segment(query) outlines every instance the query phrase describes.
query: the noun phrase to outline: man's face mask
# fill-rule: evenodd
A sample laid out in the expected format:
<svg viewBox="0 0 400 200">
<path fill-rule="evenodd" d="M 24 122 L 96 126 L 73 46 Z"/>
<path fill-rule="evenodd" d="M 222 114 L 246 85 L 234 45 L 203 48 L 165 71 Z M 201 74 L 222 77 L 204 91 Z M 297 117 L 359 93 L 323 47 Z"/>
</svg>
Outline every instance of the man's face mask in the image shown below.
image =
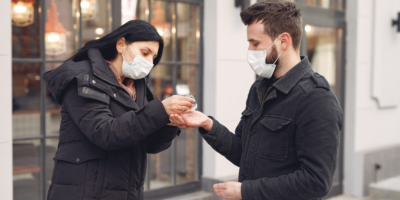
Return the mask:
<svg viewBox="0 0 400 200">
<path fill-rule="evenodd" d="M 275 43 L 278 39 L 279 39 L 280 35 L 272 44 L 267 50 L 261 50 L 257 51 L 253 50 L 248 50 L 248 57 L 247 55 L 249 65 L 250 65 L 254 72 L 258 75 L 265 78 L 270 79 L 273 75 L 276 68 L 276 64 L 275 64 L 278 60 L 283 51 L 283 49 L 281 52 L 274 62 L 275 63 L 269 64 L 267 64 L 266 61 L 267 56 L 267 52 Z"/>
<path fill-rule="evenodd" d="M 130 63 L 126 61 L 123 55 L 124 54 L 121 54 L 123 58 L 122 71 L 123 75 L 128 78 L 130 78 L 136 80 L 141 79 L 147 76 L 150 72 L 154 64 L 148 61 L 144 58 L 133 51 L 129 44 L 128 45 L 129 47 L 135 56 L 134 60 Z"/>
</svg>

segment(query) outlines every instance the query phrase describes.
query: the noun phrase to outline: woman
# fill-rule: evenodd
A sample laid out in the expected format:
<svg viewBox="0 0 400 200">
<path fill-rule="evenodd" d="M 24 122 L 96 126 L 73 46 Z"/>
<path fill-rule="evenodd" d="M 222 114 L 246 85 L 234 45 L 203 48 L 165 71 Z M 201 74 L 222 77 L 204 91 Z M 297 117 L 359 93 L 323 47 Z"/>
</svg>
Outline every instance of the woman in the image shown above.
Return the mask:
<svg viewBox="0 0 400 200">
<path fill-rule="evenodd" d="M 100 39 L 89 42 L 83 47 L 77 53 L 58 68 L 45 74 L 44 78 L 57 102 L 62 105 L 61 114 L 60 138 L 57 152 L 54 157 L 55 163 L 52 180 L 48 195 L 48 200 L 117 200 L 121 199 L 128 200 L 143 199 L 143 186 L 146 169 L 146 153 L 159 153 L 168 148 L 174 138 L 181 133 L 179 129 L 171 124 L 168 116 L 172 114 L 190 112 L 193 100 L 185 97 L 173 96 L 162 101 L 153 98 L 151 93 L 147 86 L 149 73 L 153 66 L 158 64 L 161 58 L 163 50 L 163 40 L 152 25 L 146 22 L 137 20 L 128 22 L 116 30 Z"/>
</svg>

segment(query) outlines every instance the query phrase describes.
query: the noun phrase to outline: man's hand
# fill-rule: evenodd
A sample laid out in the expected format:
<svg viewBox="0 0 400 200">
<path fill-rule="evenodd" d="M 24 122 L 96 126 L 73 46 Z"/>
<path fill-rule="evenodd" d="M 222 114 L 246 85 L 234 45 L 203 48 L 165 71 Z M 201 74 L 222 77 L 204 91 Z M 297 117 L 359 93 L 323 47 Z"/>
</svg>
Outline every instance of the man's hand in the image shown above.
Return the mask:
<svg viewBox="0 0 400 200">
<path fill-rule="evenodd" d="M 185 125 L 190 128 L 197 127 L 201 127 L 205 129 L 206 131 L 210 131 L 212 127 L 213 123 L 213 120 L 212 120 L 208 117 L 202 113 L 198 111 L 193 111 L 195 112 L 182 114 L 182 116 L 178 114 L 171 114 L 170 117 L 171 122 L 175 124 Z"/>
<path fill-rule="evenodd" d="M 236 182 L 228 182 L 224 183 L 214 184 L 214 190 L 217 196 L 221 197 L 227 200 L 238 200 L 242 199 L 241 191 L 241 187 L 242 183 Z"/>
</svg>

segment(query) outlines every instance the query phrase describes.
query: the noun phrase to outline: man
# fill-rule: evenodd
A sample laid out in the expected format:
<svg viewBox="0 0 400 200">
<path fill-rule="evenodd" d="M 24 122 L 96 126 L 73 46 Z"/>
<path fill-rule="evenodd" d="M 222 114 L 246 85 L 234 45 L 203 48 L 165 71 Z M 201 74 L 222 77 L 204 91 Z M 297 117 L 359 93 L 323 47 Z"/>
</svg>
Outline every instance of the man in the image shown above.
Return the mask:
<svg viewBox="0 0 400 200">
<path fill-rule="evenodd" d="M 241 12 L 242 20 L 247 27 L 247 35 L 249 44 L 248 61 L 253 69 L 260 77 L 252 86 L 249 92 L 245 110 L 243 111 L 241 121 L 233 134 L 215 119 L 198 112 L 183 116 L 171 115 L 170 119 L 176 124 L 183 124 L 188 127 L 200 127 L 200 132 L 203 137 L 214 149 L 240 168 L 239 175 L 239 182 L 230 182 L 213 185 L 217 195 L 226 199 L 265 200 L 282 200 L 319 199 L 327 195 L 331 188 L 336 165 L 339 140 L 343 119 L 343 112 L 333 92 L 325 78 L 314 72 L 307 57 L 300 57 L 299 52 L 302 35 L 302 19 L 300 11 L 296 8 L 294 3 L 283 0 L 271 0 L 254 4 Z"/>
</svg>

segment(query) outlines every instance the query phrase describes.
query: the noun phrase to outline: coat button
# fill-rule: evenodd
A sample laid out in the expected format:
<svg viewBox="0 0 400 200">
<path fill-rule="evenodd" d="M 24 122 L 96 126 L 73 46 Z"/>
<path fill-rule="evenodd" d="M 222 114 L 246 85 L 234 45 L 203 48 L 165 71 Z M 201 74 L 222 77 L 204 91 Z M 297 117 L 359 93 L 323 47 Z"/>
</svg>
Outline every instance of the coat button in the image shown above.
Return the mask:
<svg viewBox="0 0 400 200">
<path fill-rule="evenodd" d="M 115 99 L 116 98 L 116 94 L 114 94 Z"/>
<path fill-rule="evenodd" d="M 257 132 L 254 130 L 253 130 L 249 133 L 252 135 L 253 135 Z"/>
<path fill-rule="evenodd" d="M 76 162 L 79 163 L 80 161 L 80 159 L 78 158 L 76 158 Z"/>
<path fill-rule="evenodd" d="M 94 80 L 92 80 L 92 83 L 95 84 L 97 82 Z"/>
</svg>

